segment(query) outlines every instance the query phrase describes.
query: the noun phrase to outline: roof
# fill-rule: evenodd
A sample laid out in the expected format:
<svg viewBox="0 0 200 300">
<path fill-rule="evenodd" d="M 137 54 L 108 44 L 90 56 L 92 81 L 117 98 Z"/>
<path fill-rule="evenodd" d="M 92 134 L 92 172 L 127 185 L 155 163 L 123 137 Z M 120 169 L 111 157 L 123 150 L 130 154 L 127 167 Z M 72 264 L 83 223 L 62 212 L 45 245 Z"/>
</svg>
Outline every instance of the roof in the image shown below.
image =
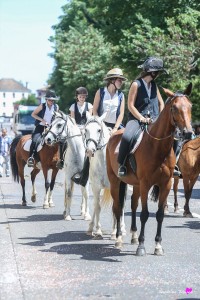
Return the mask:
<svg viewBox="0 0 200 300">
<path fill-rule="evenodd" d="M 27 88 L 21 83 L 17 81 L 14 79 L 9 79 L 4 78 L 0 79 L 0 91 L 3 92 L 22 92 L 31 93 L 31 90 Z"/>
</svg>

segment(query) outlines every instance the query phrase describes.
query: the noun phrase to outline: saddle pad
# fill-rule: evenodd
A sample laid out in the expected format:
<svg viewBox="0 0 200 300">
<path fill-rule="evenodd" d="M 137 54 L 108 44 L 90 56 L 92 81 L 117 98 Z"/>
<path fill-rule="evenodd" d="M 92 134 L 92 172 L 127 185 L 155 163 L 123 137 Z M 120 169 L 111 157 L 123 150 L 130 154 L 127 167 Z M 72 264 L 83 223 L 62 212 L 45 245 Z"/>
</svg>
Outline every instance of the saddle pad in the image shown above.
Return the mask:
<svg viewBox="0 0 200 300">
<path fill-rule="evenodd" d="M 30 151 L 30 147 L 32 140 L 33 139 L 28 139 L 30 140 L 27 140 L 23 146 L 23 148 L 24 150 L 29 152 Z M 37 152 L 39 152 L 42 148 L 42 144 L 40 143 L 37 148 Z"/>
<path fill-rule="evenodd" d="M 131 149 L 130 153 L 134 153 L 140 144 L 142 140 L 144 132 L 145 131 L 142 131 L 137 140 L 133 148 L 134 149 Z M 117 146 L 115 150 L 115 154 L 119 153 L 119 149 L 121 141 L 120 141 Z"/>
</svg>

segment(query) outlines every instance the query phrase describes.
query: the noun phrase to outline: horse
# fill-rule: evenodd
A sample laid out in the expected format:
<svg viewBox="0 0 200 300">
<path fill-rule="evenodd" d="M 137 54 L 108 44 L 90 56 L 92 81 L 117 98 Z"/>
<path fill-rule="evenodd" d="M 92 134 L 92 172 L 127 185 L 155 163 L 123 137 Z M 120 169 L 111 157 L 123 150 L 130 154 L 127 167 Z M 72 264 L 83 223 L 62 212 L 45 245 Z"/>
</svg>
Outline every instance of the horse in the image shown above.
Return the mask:
<svg viewBox="0 0 200 300">
<path fill-rule="evenodd" d="M 128 160 L 126 161 L 127 175 L 119 178 L 117 175 L 118 169 L 118 164 L 117 160 L 119 144 L 123 133 L 123 129 L 119 131 L 108 140 L 106 155 L 107 161 L 107 171 L 110 184 L 111 193 L 113 200 L 113 212 L 117 220 L 117 229 L 115 246 L 121 248 L 123 244 L 122 235 L 120 227 L 120 220 L 124 203 L 125 190 L 127 184 L 133 186 L 133 194 L 131 198 L 132 222 L 131 227 L 132 237 L 131 244 L 138 243 L 136 220 L 136 211 L 138 204 L 139 196 L 141 200 L 142 209 L 140 215 L 141 227 L 139 238 L 139 244 L 136 253 L 137 256 L 144 256 L 146 252 L 144 244 L 145 238 L 145 225 L 148 219 L 149 215 L 147 199 L 150 188 L 155 185 L 159 187 L 159 193 L 155 196 L 159 197 L 158 208 L 156 215 L 157 225 L 157 230 L 155 240 L 156 244 L 154 254 L 157 255 L 163 255 L 164 251 L 161 244 L 162 239 L 161 235 L 161 231 L 164 214 L 164 209 L 169 192 L 170 192 L 173 173 L 175 165 L 175 156 L 172 148 L 173 144 L 175 129 L 177 125 L 182 131 L 184 127 L 187 132 L 192 132 L 191 121 L 191 109 L 192 105 L 189 96 L 193 87 L 190 83 L 183 93 L 178 92 L 174 93 L 168 89 L 162 88 L 168 97 L 164 108 L 155 122 L 148 126 L 144 132 L 142 140 L 140 144 L 134 153 L 129 155 L 136 161 L 136 169 L 134 173 Z"/>
<path fill-rule="evenodd" d="M 56 164 L 59 158 L 58 151 L 58 144 L 53 147 L 49 147 L 45 143 L 42 148 L 38 153 L 39 161 L 40 163 L 36 162 L 31 172 L 32 190 L 31 202 L 36 202 L 36 194 L 37 194 L 35 186 L 35 179 L 41 168 L 42 168 L 43 173 L 45 180 L 45 187 L 46 193 L 44 199 L 43 208 L 47 208 L 55 206 L 52 199 L 52 194 L 56 178 L 58 171 Z M 24 146 L 27 142 L 31 140 L 31 135 L 25 135 L 23 136 L 19 135 L 13 139 L 10 149 L 10 154 L 11 168 L 14 181 L 19 182 L 20 181 L 22 189 L 22 206 L 26 206 L 27 204 L 25 188 L 24 168 L 26 164 L 29 157 L 29 151 L 24 150 Z M 48 170 L 52 169 L 51 180 L 49 184 L 48 175 Z"/>
<path fill-rule="evenodd" d="M 76 124 L 75 120 L 68 115 L 64 114 L 64 113 L 60 111 L 54 113 L 54 119 L 50 126 L 44 139 L 45 143 L 50 146 L 54 145 L 60 141 L 67 143 L 67 148 L 64 155 L 65 188 L 64 209 L 63 216 L 64 214 L 64 219 L 68 221 L 72 220 L 71 213 L 71 205 L 73 193 L 74 183 L 72 179 L 75 174 L 83 169 L 84 160 L 85 156 L 85 150 L 83 141 L 83 137 L 80 128 Z M 82 193 L 82 197 L 81 214 L 85 220 L 92 220 L 89 212 L 89 203 L 88 205 L 89 197 L 89 181 L 85 187 L 81 186 Z"/>
<path fill-rule="evenodd" d="M 200 137 L 196 137 L 195 139 L 191 140 L 184 144 L 179 157 L 177 164 L 181 172 L 183 180 L 184 192 L 185 198 L 185 202 L 183 216 L 188 217 L 193 217 L 191 211 L 190 213 L 189 203 L 191 196 L 193 188 L 198 178 L 200 171 Z M 178 208 L 177 193 L 178 189 L 179 177 L 175 177 L 174 180 L 173 188 L 174 194 L 174 212 L 179 212 Z"/>
<path fill-rule="evenodd" d="M 112 203 L 112 199 L 110 196 L 110 185 L 107 174 L 106 163 L 106 149 L 107 143 L 110 137 L 111 129 L 107 127 L 103 121 L 105 114 L 100 117 L 94 116 L 87 117 L 87 121 L 84 128 L 84 140 L 86 151 L 86 155 L 90 156 L 89 177 L 94 199 L 94 208 L 91 222 L 90 222 L 87 234 L 90 235 L 95 235 L 96 238 L 102 238 L 102 233 L 100 219 L 101 205 L 108 203 Z M 113 224 L 113 228 L 111 238 L 112 240 L 116 235 L 116 219 L 114 219 Z M 124 218 L 123 217 L 122 228 L 123 234 L 126 233 L 125 229 Z M 101 191 L 104 190 L 102 200 L 101 197 Z M 94 226 L 96 226 L 96 231 L 94 234 Z"/>
</svg>

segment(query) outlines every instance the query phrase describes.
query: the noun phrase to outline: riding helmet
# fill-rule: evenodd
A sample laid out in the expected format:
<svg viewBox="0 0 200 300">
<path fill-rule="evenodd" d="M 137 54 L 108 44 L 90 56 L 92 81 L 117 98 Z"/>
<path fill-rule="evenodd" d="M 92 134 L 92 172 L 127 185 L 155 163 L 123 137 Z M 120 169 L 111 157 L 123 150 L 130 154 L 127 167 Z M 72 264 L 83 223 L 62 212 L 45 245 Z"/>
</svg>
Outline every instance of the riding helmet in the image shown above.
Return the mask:
<svg viewBox="0 0 200 300">
<path fill-rule="evenodd" d="M 137 67 L 143 69 L 143 71 L 148 72 L 156 72 L 158 71 L 163 72 L 167 74 L 167 72 L 165 68 L 164 67 L 163 60 L 159 58 L 155 57 L 149 57 L 144 61 L 145 62 L 141 65 Z"/>
<path fill-rule="evenodd" d="M 48 99 L 49 100 L 58 101 L 59 99 L 56 95 L 54 91 L 52 90 L 47 90 L 45 97 L 46 101 Z"/>
<path fill-rule="evenodd" d="M 88 92 L 86 88 L 84 87 L 80 87 L 76 89 L 76 94 L 75 92 L 77 98 L 77 95 L 84 95 L 88 96 Z"/>
</svg>

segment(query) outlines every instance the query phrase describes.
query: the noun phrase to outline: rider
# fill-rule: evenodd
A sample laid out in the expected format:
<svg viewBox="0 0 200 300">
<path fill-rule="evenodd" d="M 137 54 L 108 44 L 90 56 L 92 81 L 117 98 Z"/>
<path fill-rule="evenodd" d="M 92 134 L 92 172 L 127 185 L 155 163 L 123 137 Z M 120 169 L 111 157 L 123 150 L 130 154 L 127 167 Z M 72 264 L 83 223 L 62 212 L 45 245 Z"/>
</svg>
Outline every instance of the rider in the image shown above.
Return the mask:
<svg viewBox="0 0 200 300">
<path fill-rule="evenodd" d="M 130 151 L 130 148 L 136 141 L 138 133 L 142 124 L 148 124 L 156 119 L 164 107 L 164 103 L 158 88 L 154 80 L 159 76 L 162 72 L 167 73 L 163 66 L 163 60 L 159 58 L 155 57 L 148 57 L 142 65 L 137 67 L 142 69 L 142 71 L 138 78 L 132 82 L 129 92 L 128 99 L 129 120 L 123 133 L 119 151 L 118 161 L 119 165 L 118 174 L 119 177 L 126 176 L 127 172 L 126 165 L 126 159 Z"/>
<path fill-rule="evenodd" d="M 88 95 L 88 92 L 86 88 L 84 87 L 79 87 L 78 89 L 77 87 L 75 94 L 76 98 L 76 102 L 72 104 L 70 108 L 69 107 L 71 117 L 74 118 L 78 126 L 81 128 L 86 124 L 87 118 L 86 114 L 87 110 L 92 116 L 92 109 L 93 107 L 91 103 L 85 101 Z"/>
<path fill-rule="evenodd" d="M 45 97 L 46 101 L 46 103 L 40 104 L 32 113 L 32 117 L 35 118 L 35 126 L 36 126 L 33 133 L 32 134 L 32 142 L 30 148 L 30 156 L 27 161 L 28 168 L 29 167 L 33 167 L 34 165 L 34 160 L 38 145 L 41 140 L 41 137 L 43 133 L 45 128 L 51 124 L 52 119 L 54 112 L 59 110 L 59 106 L 54 102 L 59 100 L 54 91 L 50 90 L 47 90 Z"/>
<path fill-rule="evenodd" d="M 106 83 L 106 87 L 98 89 L 95 96 L 93 104 L 93 115 L 97 116 L 101 116 L 104 112 L 108 111 L 104 120 L 104 121 L 107 126 L 112 128 L 112 134 L 116 132 L 121 126 L 121 123 L 123 119 L 124 115 L 125 100 L 124 95 L 120 90 L 124 81 L 126 80 L 121 69 L 115 68 L 109 71 L 104 79 Z"/>
</svg>

